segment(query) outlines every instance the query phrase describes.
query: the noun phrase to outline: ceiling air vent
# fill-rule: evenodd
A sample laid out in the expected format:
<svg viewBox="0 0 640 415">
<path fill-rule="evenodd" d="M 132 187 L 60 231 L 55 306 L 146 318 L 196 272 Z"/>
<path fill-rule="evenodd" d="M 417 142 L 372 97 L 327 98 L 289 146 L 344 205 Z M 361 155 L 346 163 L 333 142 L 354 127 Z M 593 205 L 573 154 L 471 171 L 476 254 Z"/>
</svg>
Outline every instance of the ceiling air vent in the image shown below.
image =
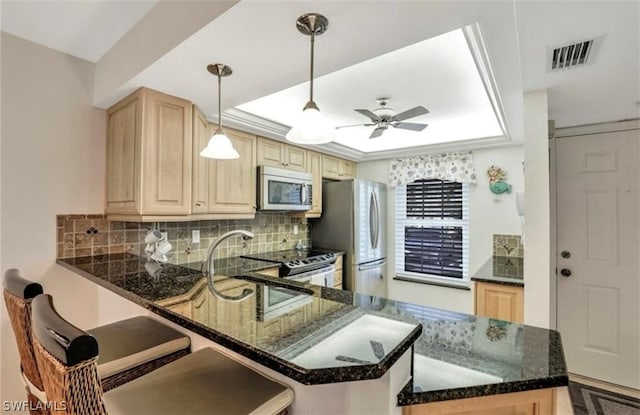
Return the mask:
<svg viewBox="0 0 640 415">
<path fill-rule="evenodd" d="M 548 48 L 548 71 L 555 71 L 580 67 L 592 62 L 596 47 L 598 45 L 600 38 L 582 41 L 553 48 Z"/>
</svg>

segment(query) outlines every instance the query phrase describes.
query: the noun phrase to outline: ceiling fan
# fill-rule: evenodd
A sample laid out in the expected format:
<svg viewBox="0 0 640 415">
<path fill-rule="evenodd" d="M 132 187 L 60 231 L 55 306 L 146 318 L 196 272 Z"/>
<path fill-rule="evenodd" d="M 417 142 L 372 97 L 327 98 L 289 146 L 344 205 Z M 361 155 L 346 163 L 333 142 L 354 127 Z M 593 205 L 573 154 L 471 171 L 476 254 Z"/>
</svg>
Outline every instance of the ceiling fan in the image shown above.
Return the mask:
<svg viewBox="0 0 640 415">
<path fill-rule="evenodd" d="M 369 137 L 370 138 L 380 137 L 388 127 L 398 128 L 413 131 L 422 131 L 428 124 L 403 122 L 405 120 L 429 113 L 429 112 L 424 106 L 418 106 L 397 114 L 393 109 L 387 106 L 390 98 L 386 97 L 381 97 L 376 100 L 381 107 L 372 111 L 365 109 L 355 109 L 353 110 L 369 118 L 372 123 L 357 124 L 341 126 L 335 128 L 343 128 L 359 126 L 376 126 Z"/>
</svg>

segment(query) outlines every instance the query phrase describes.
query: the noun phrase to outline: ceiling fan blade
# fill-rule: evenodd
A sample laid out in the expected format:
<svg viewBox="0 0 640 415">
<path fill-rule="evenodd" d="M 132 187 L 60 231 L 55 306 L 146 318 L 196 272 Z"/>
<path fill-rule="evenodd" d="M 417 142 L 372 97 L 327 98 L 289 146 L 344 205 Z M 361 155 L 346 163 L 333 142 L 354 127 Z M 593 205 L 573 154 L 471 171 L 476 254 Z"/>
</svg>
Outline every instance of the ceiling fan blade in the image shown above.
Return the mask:
<svg viewBox="0 0 640 415">
<path fill-rule="evenodd" d="M 361 114 L 370 119 L 374 122 L 376 122 L 380 121 L 380 117 L 371 111 L 367 109 L 355 109 L 353 110 Z"/>
<path fill-rule="evenodd" d="M 395 124 L 394 123 L 393 127 L 407 130 L 416 131 L 420 131 L 424 130 L 427 126 L 427 124 L 415 123 L 400 122 Z"/>
<path fill-rule="evenodd" d="M 413 108 L 395 115 L 392 118 L 393 121 L 401 121 L 429 113 L 429 112 L 425 107 L 421 106 L 417 106 Z"/>
<path fill-rule="evenodd" d="M 370 136 L 369 135 L 370 140 L 372 138 L 376 138 L 381 136 L 387 128 L 388 127 L 379 127 L 375 129 L 374 129 Z"/>
<path fill-rule="evenodd" d="M 338 129 L 342 128 L 355 127 L 362 126 L 367 127 L 375 125 L 378 125 L 375 123 L 367 123 L 363 124 L 357 124 L 338 126 L 334 128 Z"/>
</svg>

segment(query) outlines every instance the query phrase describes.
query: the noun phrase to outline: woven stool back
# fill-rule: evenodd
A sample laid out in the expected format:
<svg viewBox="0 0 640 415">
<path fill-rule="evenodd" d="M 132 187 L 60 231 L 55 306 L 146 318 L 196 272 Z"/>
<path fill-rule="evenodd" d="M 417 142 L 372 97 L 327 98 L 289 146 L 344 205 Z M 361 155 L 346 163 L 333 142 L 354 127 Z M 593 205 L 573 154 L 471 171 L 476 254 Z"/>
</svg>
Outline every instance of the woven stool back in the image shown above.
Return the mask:
<svg viewBox="0 0 640 415">
<path fill-rule="evenodd" d="M 3 284 L 4 288 L 4 298 L 9 317 L 17 344 L 22 369 L 25 375 L 33 385 L 42 390 L 43 386 L 35 358 L 32 340 L 32 318 L 31 305 L 33 298 L 43 292 L 42 285 L 25 279 L 20 276 L 20 272 L 16 269 L 10 269 L 5 272 Z"/>
<path fill-rule="evenodd" d="M 97 369 L 98 345 L 94 337 L 72 325 L 57 313 L 53 305 L 51 296 L 45 294 L 37 297 L 32 303 L 33 335 L 34 351 L 49 404 L 56 408 L 56 414 L 65 415 L 102 415 L 107 413 L 102 398 L 103 392 Z"/>
</svg>

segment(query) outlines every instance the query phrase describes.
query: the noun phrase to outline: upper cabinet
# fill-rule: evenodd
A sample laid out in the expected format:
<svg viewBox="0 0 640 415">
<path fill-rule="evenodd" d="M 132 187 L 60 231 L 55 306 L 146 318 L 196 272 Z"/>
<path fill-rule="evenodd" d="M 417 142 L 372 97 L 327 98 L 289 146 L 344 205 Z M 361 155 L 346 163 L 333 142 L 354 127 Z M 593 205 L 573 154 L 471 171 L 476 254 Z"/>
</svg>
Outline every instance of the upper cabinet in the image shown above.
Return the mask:
<svg viewBox="0 0 640 415">
<path fill-rule="evenodd" d="M 337 180 L 344 180 L 353 179 L 355 176 L 355 164 L 354 162 L 326 155 L 322 155 L 322 177 L 325 178 Z"/>
<path fill-rule="evenodd" d="M 216 214 L 233 214 L 235 218 L 254 217 L 256 209 L 256 178 L 257 174 L 256 153 L 256 136 L 225 127 L 224 131 L 241 157 L 230 160 L 209 160 L 208 191 L 209 213 Z M 218 126 L 210 125 L 211 135 Z"/>
<path fill-rule="evenodd" d="M 192 149 L 192 105 L 188 101 L 147 89 L 141 88 L 108 110 L 106 177 L 106 213 L 124 215 L 188 215 L 191 209 Z"/>
<path fill-rule="evenodd" d="M 200 152 L 206 147 L 210 138 L 210 130 L 208 121 L 199 109 L 194 104 L 193 109 L 193 136 L 192 177 L 192 213 L 209 213 L 209 160 L 200 156 Z"/>
<path fill-rule="evenodd" d="M 277 141 L 267 139 L 262 137 L 258 137 L 257 146 L 257 164 L 284 168 L 292 170 L 303 171 L 307 171 L 307 163 L 306 150 Z"/>
<path fill-rule="evenodd" d="M 312 204 L 311 209 L 307 211 L 305 216 L 309 218 L 316 218 L 321 216 L 322 210 L 322 154 L 311 151 L 307 151 L 307 158 L 306 163 L 308 172 L 312 174 Z"/>
<path fill-rule="evenodd" d="M 228 128 L 224 129 L 241 158 L 230 160 L 217 160 L 202 158 L 200 154 L 217 126 L 210 124 L 200 110 L 188 101 L 145 88 L 141 88 L 108 109 L 106 161 L 106 203 L 105 212 L 111 220 L 140 221 L 160 221 L 214 219 L 246 219 L 256 217 L 256 187 L 257 165 L 264 165 L 309 172 L 313 175 L 312 192 L 312 209 L 297 213 L 308 217 L 320 217 L 322 210 L 322 178 L 342 180 L 354 178 L 355 166 L 352 162 Z"/>
</svg>

